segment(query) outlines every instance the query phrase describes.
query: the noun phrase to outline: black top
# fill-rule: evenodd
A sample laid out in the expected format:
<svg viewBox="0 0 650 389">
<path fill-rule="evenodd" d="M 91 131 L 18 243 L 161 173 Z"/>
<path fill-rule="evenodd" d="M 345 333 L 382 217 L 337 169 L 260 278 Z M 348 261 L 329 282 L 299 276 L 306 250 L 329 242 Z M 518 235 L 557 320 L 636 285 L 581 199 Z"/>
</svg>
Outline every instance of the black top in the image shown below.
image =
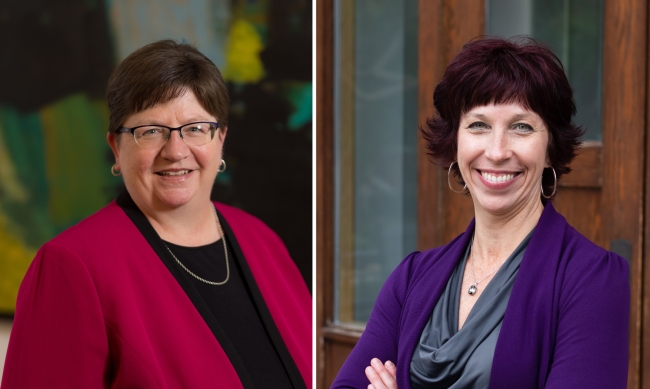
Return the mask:
<svg viewBox="0 0 650 389">
<path fill-rule="evenodd" d="M 228 251 L 230 271 L 230 278 L 225 284 L 216 286 L 207 284 L 191 276 L 191 281 L 221 326 L 230 341 L 238 353 L 256 388 L 292 388 L 291 382 L 271 342 L 250 295 L 250 292 L 242 279 L 237 261 L 233 261 L 234 256 L 230 247 Z M 222 282 L 226 276 L 225 256 L 223 244 L 221 240 L 208 245 L 199 247 L 185 247 L 165 242 L 176 257 L 194 274 L 204 279 L 215 282 Z"/>
<path fill-rule="evenodd" d="M 197 280 L 185 271 L 175 260 L 169 252 L 165 244 L 126 191 L 116 198 L 117 204 L 123 209 L 186 293 L 211 330 L 236 371 L 245 389 L 273 387 L 282 388 L 307 388 L 304 381 L 276 326 L 238 243 L 225 218 L 219 213 L 219 219 L 227 241 L 230 267 L 230 279 L 226 284 L 219 286 L 209 285 Z M 225 266 L 223 244 L 220 240 L 210 245 L 196 248 L 190 248 L 167 244 L 177 258 L 196 274 L 209 281 L 222 282 L 225 278 Z M 225 289 L 206 292 L 204 287 Z M 195 255 L 201 256 L 199 260 L 193 260 Z M 274 370 L 269 375 L 268 369 Z"/>
</svg>

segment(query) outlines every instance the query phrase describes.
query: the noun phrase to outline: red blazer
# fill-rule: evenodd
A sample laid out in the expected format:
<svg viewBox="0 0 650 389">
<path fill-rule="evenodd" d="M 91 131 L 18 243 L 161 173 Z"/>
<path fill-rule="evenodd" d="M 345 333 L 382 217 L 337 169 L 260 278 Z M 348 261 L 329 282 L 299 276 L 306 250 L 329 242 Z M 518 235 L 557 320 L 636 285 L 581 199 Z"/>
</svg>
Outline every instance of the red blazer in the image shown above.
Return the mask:
<svg viewBox="0 0 650 389">
<path fill-rule="evenodd" d="M 38 252 L 21 285 L 3 374 L 2 389 L 21 388 L 243 388 L 238 375 L 212 332 L 184 291 L 122 208 L 113 201 L 100 211 L 67 230 L 43 246 Z M 279 238 L 259 220 L 240 210 L 221 204 L 215 204 L 235 236 L 276 326 L 307 387 L 311 388 L 312 347 L 311 338 L 311 298 L 301 276 Z"/>
</svg>

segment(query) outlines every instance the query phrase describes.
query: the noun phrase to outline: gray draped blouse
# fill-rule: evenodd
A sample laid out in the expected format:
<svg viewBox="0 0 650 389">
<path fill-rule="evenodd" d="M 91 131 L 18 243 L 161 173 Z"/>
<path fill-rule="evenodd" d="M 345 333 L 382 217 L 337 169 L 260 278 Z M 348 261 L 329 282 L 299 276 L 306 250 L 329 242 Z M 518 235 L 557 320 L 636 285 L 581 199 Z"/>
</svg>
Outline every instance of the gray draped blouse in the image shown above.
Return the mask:
<svg viewBox="0 0 650 389">
<path fill-rule="evenodd" d="M 415 389 L 484 389 L 488 388 L 493 358 L 497 340 L 507 305 L 518 269 L 531 236 L 532 230 L 510 256 L 487 285 L 470 312 L 462 329 L 458 331 L 458 322 L 460 294 L 469 292 L 461 289 L 463 276 L 473 239 L 469 243 L 463 258 L 455 268 L 424 329 L 413 354 L 410 366 L 411 385 Z"/>
</svg>

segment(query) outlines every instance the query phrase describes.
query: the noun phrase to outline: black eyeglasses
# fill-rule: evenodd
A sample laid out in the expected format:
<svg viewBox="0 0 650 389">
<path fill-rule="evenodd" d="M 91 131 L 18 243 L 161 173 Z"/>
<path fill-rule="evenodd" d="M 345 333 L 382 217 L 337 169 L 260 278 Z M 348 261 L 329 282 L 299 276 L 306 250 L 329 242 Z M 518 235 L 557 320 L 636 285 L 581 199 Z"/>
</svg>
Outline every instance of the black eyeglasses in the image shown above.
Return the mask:
<svg viewBox="0 0 650 389">
<path fill-rule="evenodd" d="M 171 131 L 179 131 L 180 136 L 187 145 L 198 146 L 209 143 L 213 138 L 215 133 L 219 127 L 219 123 L 215 122 L 193 122 L 174 128 L 162 125 L 144 125 L 131 128 L 121 128 L 116 132 L 121 133 L 130 132 L 134 137 L 136 143 L 141 147 L 149 149 L 160 148 L 167 142 L 171 135 Z"/>
</svg>

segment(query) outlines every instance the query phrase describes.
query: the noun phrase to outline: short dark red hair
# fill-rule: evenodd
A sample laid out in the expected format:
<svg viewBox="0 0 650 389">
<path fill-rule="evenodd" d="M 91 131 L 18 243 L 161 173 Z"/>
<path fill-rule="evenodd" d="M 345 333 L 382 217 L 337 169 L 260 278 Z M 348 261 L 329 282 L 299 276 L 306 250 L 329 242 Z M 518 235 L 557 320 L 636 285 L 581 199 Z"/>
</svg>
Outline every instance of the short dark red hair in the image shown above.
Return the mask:
<svg viewBox="0 0 650 389">
<path fill-rule="evenodd" d="M 474 40 L 464 46 L 462 50 L 450 63 L 434 92 L 434 104 L 438 115 L 428 119 L 427 124 L 422 130 L 429 154 L 437 165 L 447 168 L 456 160 L 458 132 L 461 115 L 478 106 L 506 103 L 517 103 L 539 115 L 544 121 L 549 131 L 547 154 L 558 179 L 571 171 L 569 165 L 575 156 L 585 130 L 571 122 L 576 110 L 572 89 L 560 61 L 547 46 L 528 37 L 514 37 L 507 40 L 498 38 L 487 37 Z M 553 173 L 549 169 L 545 169 L 542 182 L 545 193 L 550 194 L 554 183 Z M 460 183 L 464 185 L 457 164 L 453 170 Z"/>
</svg>

